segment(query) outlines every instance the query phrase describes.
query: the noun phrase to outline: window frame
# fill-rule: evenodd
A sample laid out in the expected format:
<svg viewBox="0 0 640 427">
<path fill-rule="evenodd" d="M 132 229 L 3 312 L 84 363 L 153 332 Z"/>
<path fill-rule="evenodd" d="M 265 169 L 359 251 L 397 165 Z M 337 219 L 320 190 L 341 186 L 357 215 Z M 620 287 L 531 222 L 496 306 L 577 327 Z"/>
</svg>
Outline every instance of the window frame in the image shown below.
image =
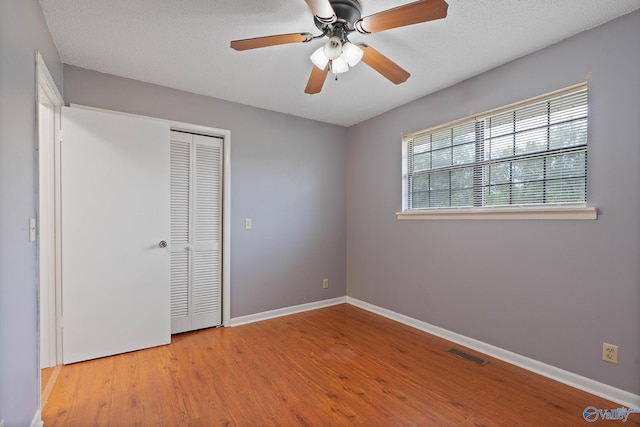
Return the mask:
<svg viewBox="0 0 640 427">
<path fill-rule="evenodd" d="M 489 206 L 439 207 L 417 208 L 409 209 L 409 142 L 420 135 L 431 134 L 466 123 L 483 120 L 491 116 L 514 111 L 533 104 L 583 90 L 588 90 L 587 81 L 508 105 L 469 116 L 402 136 L 402 211 L 396 213 L 397 218 L 413 220 L 418 219 L 549 219 L 554 220 L 565 219 L 590 220 L 597 219 L 598 212 L 596 208 L 587 206 L 587 202 L 571 203 L 553 203 Z M 474 195 L 477 190 L 475 181 L 474 183 Z M 465 166 L 478 165 L 474 162 Z"/>
</svg>

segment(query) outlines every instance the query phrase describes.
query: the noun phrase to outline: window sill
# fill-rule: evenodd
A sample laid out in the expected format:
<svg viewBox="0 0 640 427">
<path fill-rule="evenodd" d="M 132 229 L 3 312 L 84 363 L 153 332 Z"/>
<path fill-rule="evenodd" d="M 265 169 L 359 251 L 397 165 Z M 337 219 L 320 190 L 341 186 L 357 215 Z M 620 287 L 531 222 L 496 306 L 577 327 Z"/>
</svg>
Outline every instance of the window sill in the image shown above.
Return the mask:
<svg viewBox="0 0 640 427">
<path fill-rule="evenodd" d="M 503 208 L 471 208 L 449 209 L 430 209 L 407 211 L 396 213 L 397 219 L 402 220 L 453 220 L 468 219 L 475 220 L 479 219 L 484 220 L 593 220 L 597 219 L 598 213 L 597 208 L 580 206 L 580 207 L 553 206 L 551 207 L 525 207 Z"/>
</svg>

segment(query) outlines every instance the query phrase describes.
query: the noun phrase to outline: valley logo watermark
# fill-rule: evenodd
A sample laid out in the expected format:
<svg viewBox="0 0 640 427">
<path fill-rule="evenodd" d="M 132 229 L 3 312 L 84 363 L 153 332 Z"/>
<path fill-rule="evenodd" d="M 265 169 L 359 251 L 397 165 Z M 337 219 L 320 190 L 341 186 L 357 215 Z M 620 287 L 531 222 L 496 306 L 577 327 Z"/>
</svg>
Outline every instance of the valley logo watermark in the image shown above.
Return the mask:
<svg viewBox="0 0 640 427">
<path fill-rule="evenodd" d="M 583 418 L 588 422 L 593 423 L 599 419 L 606 420 L 616 420 L 626 422 L 630 414 L 635 413 L 640 413 L 640 408 L 630 408 L 622 407 L 614 409 L 599 409 L 593 406 L 589 406 L 584 409 L 583 414 Z"/>
</svg>

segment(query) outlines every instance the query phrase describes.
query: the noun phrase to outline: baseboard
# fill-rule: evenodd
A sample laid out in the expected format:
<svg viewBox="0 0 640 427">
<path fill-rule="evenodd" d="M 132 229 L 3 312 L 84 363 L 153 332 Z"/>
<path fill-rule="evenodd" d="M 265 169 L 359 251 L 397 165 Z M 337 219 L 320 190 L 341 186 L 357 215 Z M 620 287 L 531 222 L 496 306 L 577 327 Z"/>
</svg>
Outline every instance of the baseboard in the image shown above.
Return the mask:
<svg viewBox="0 0 640 427">
<path fill-rule="evenodd" d="M 259 313 L 231 318 L 230 325 L 232 327 L 279 317 L 288 315 L 322 308 L 345 303 L 347 302 L 347 297 L 340 297 L 336 298 L 298 305 Z"/>
<path fill-rule="evenodd" d="M 570 372 L 500 348 L 436 326 L 350 297 L 346 297 L 346 302 L 360 308 L 415 328 L 490 356 L 503 361 L 584 391 L 625 406 L 631 408 L 640 408 L 640 396 Z"/>
<path fill-rule="evenodd" d="M 43 427 L 44 423 L 41 418 L 41 411 L 39 410 L 37 410 L 34 416 L 30 425 L 30 427 Z"/>
</svg>

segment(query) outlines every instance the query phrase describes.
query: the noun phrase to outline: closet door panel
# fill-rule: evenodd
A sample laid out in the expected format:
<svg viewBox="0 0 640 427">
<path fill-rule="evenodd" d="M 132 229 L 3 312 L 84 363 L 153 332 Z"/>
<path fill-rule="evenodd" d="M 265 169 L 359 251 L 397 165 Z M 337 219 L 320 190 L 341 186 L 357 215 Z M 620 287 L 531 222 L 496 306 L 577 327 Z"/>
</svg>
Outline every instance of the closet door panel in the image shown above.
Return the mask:
<svg viewBox="0 0 640 427">
<path fill-rule="evenodd" d="M 221 310 L 221 274 L 220 267 L 221 205 L 221 182 L 222 152 L 221 141 L 217 138 L 211 138 L 195 135 L 194 139 L 195 167 L 194 179 L 195 183 L 195 209 L 193 245 L 193 270 L 194 274 L 193 289 L 193 317 L 194 329 L 211 325 L 218 325 L 222 323 Z"/>
<path fill-rule="evenodd" d="M 170 171 L 171 175 L 170 194 L 171 230 L 170 235 L 171 269 L 171 333 L 183 332 L 191 329 L 190 297 L 190 283 L 191 279 L 189 254 L 191 234 L 190 230 L 191 218 L 191 201 L 190 197 L 191 187 L 191 135 L 177 132 L 171 132 L 170 155 Z"/>
</svg>

